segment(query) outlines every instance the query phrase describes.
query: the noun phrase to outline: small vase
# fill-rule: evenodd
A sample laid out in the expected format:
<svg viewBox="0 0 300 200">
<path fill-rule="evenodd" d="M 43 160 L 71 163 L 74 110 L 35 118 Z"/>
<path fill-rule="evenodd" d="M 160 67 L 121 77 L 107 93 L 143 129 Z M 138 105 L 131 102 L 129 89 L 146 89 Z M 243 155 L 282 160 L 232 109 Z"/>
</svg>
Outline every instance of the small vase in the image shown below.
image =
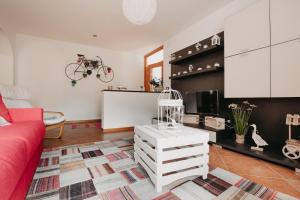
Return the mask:
<svg viewBox="0 0 300 200">
<path fill-rule="evenodd" d="M 155 87 L 154 90 L 156 92 L 162 92 L 163 91 L 163 87 L 161 86 L 157 86 L 159 87 Z"/>
<path fill-rule="evenodd" d="M 245 140 L 245 135 L 244 134 L 242 135 L 236 134 L 236 143 L 240 144 L 244 144 Z"/>
</svg>

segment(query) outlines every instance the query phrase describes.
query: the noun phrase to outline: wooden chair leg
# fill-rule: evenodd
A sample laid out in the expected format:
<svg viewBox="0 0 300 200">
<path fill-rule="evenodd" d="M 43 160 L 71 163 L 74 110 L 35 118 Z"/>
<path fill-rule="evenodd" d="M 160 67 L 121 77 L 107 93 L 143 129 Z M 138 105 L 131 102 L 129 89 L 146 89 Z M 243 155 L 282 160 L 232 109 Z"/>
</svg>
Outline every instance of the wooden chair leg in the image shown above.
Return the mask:
<svg viewBox="0 0 300 200">
<path fill-rule="evenodd" d="M 62 138 L 62 137 L 64 133 L 64 122 L 60 128 L 59 136 L 58 137 L 59 139 Z"/>
<path fill-rule="evenodd" d="M 64 122 L 60 124 L 47 127 L 46 130 L 50 130 L 58 128 L 60 128 L 58 136 L 50 137 L 48 136 L 47 138 L 47 136 L 44 138 L 49 139 L 61 139 L 62 135 L 63 137 L 64 131 Z"/>
</svg>

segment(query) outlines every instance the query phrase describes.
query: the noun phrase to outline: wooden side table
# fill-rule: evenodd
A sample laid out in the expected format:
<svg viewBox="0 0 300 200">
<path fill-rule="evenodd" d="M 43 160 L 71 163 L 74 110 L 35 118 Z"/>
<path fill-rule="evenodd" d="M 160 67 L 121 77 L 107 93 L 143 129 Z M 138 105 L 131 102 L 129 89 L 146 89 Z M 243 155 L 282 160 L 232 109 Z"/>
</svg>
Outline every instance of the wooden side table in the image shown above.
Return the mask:
<svg viewBox="0 0 300 200">
<path fill-rule="evenodd" d="M 176 130 L 158 130 L 156 125 L 147 125 L 143 126 L 135 126 L 135 134 L 134 139 L 135 143 L 134 148 L 135 152 L 134 154 L 135 162 L 141 164 L 148 174 L 151 180 L 154 184 L 157 192 L 161 191 L 163 186 L 167 185 L 177 180 L 187 177 L 197 175 L 202 176 L 206 180 L 209 169 L 208 167 L 209 157 L 208 158 L 209 148 L 208 143 L 209 137 L 209 133 L 205 131 L 184 126 L 180 129 Z"/>
</svg>

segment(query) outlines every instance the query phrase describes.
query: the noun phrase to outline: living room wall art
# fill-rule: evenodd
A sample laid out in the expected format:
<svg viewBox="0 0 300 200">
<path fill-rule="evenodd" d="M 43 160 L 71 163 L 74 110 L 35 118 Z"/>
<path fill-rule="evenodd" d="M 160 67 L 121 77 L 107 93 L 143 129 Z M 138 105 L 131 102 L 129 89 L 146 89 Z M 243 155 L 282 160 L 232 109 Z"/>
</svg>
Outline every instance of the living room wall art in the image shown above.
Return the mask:
<svg viewBox="0 0 300 200">
<path fill-rule="evenodd" d="M 91 60 L 93 59 L 88 59 L 84 56 L 86 55 L 78 54 L 77 55 L 77 61 L 73 63 L 68 64 L 65 68 L 65 72 L 66 76 L 71 80 L 72 87 L 76 85 L 78 81 L 85 79 L 92 75 L 95 70 L 96 74 L 96 78 L 100 80 L 101 82 L 106 83 L 110 82 L 113 80 L 114 76 L 114 72 L 112 68 L 105 65 L 101 57 L 97 56 L 97 59 Z"/>
</svg>

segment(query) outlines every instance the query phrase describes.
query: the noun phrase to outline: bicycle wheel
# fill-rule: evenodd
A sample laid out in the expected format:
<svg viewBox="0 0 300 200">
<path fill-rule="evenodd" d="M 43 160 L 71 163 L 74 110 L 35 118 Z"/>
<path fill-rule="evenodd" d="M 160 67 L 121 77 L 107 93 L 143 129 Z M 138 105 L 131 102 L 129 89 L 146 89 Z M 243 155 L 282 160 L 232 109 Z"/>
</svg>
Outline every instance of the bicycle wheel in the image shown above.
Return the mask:
<svg viewBox="0 0 300 200">
<path fill-rule="evenodd" d="M 85 69 L 82 65 L 82 64 L 75 63 L 71 63 L 67 65 L 65 69 L 65 73 L 66 75 L 69 79 L 77 81 L 80 80 L 84 78 L 83 74 L 85 73 Z"/>
<path fill-rule="evenodd" d="M 105 83 L 111 82 L 112 81 L 114 77 L 114 73 L 112 69 L 112 68 L 104 66 L 103 66 L 102 67 L 101 66 L 97 72 L 97 73 L 96 77 L 101 81 Z"/>
</svg>

